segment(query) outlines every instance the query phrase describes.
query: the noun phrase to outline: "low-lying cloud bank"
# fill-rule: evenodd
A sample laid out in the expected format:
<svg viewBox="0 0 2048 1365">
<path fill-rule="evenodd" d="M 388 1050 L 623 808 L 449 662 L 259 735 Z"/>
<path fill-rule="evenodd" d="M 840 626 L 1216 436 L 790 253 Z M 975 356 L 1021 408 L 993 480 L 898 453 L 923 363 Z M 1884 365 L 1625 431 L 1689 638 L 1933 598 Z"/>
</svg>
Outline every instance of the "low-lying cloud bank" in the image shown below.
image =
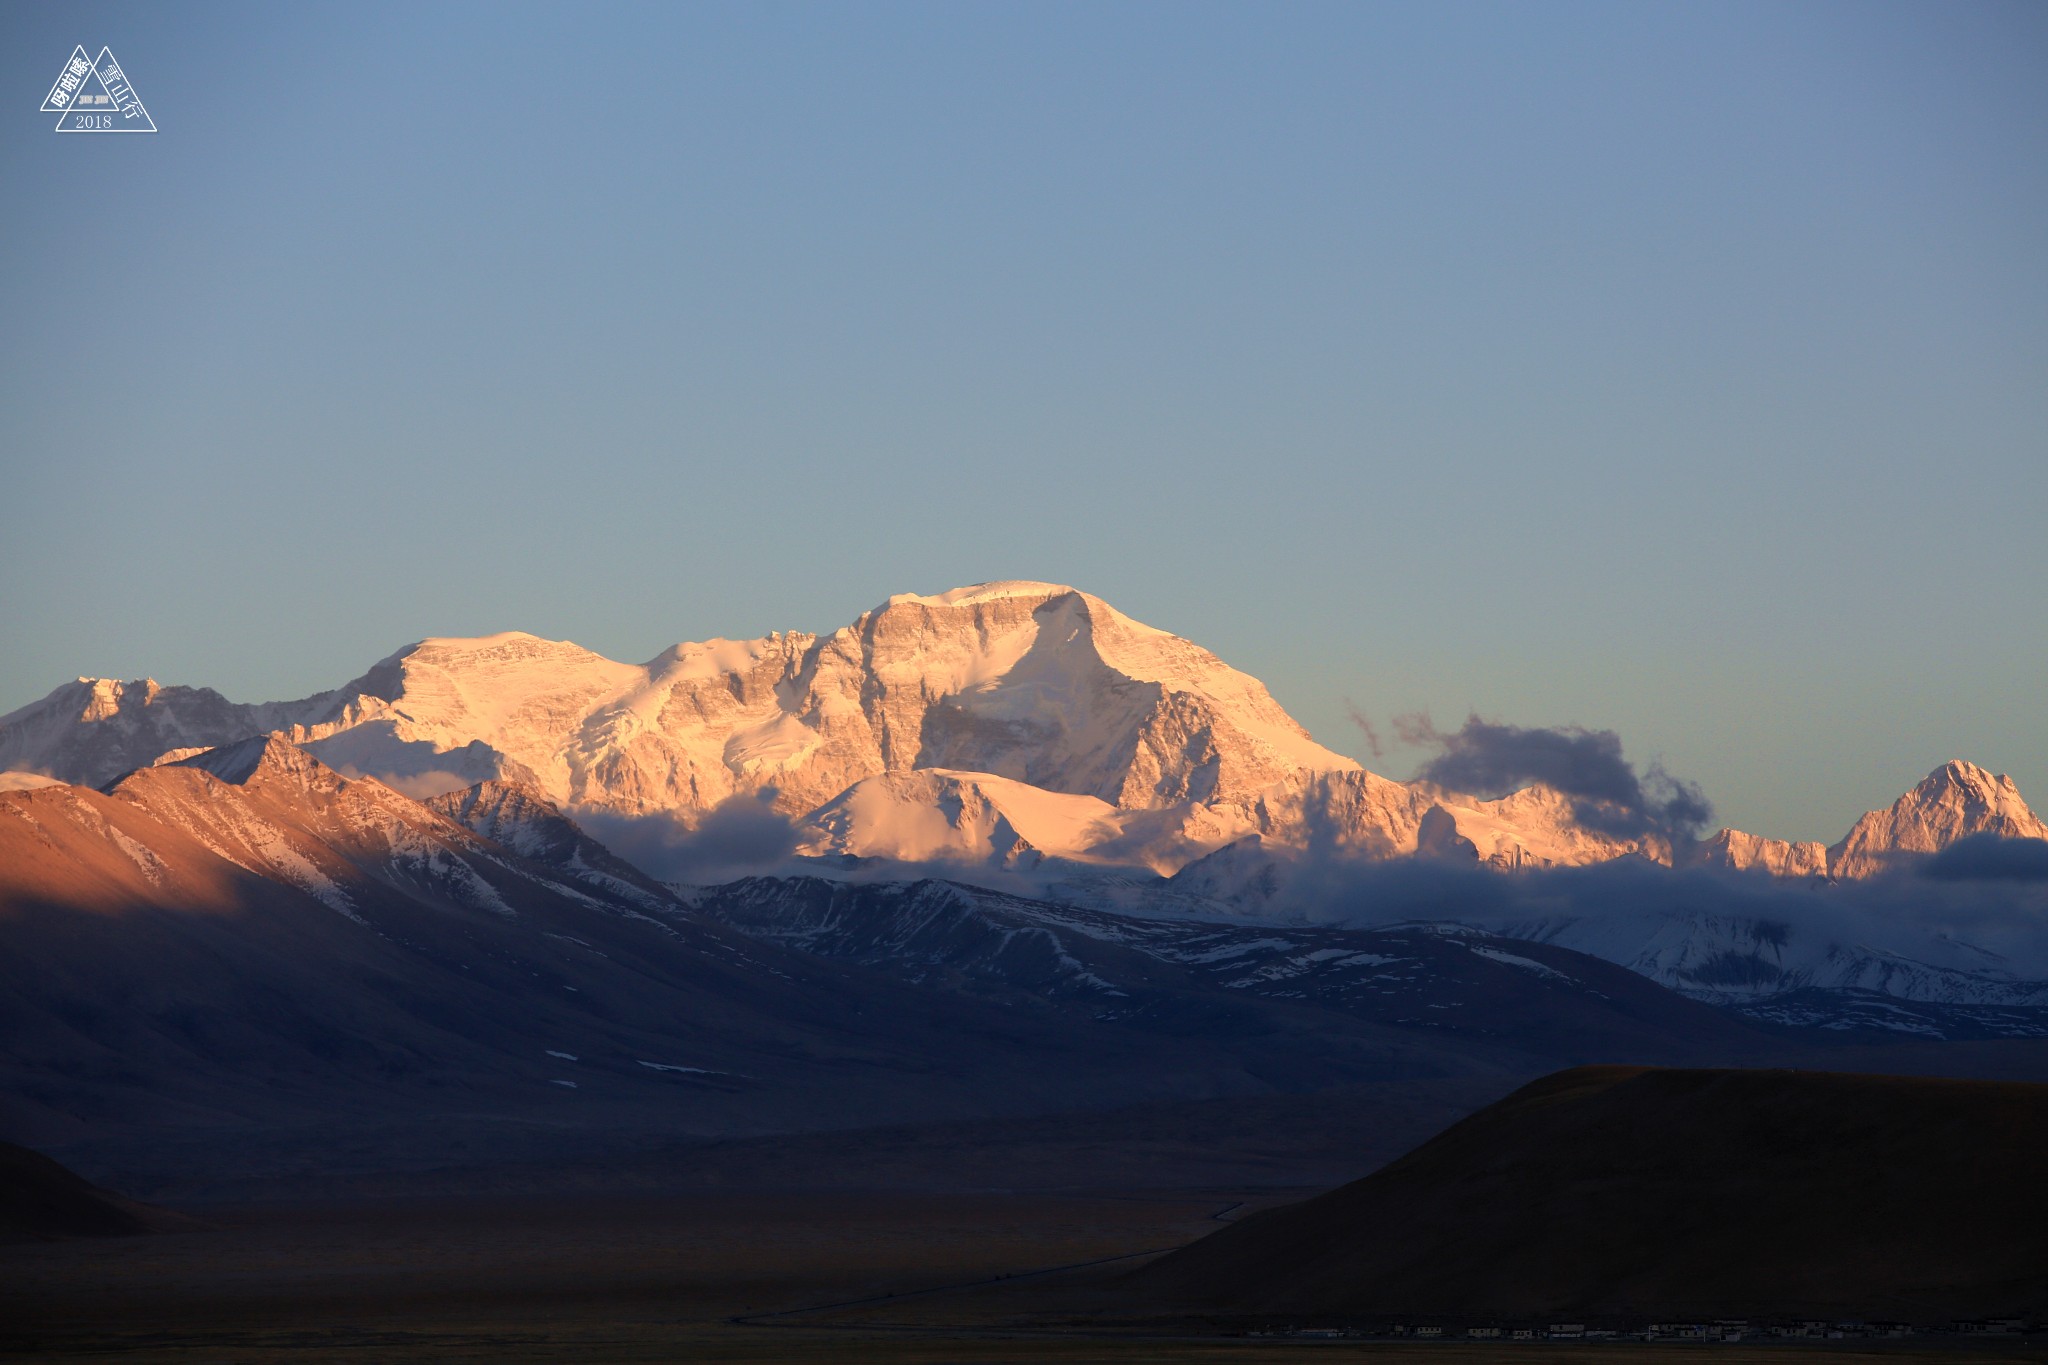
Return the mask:
<svg viewBox="0 0 2048 1365">
<path fill-rule="evenodd" d="M 1420 921 L 1458 923 L 1516 936 L 1559 941 L 1623 961 L 1669 937 L 1671 927 L 1756 946 L 1788 967 L 1825 958 L 1832 944 L 1956 971 L 2048 982 L 2048 843 L 1980 836 L 1871 880 L 1833 884 L 1700 868 L 1671 868 L 1634 856 L 1592 866 L 1503 872 L 1476 865 L 1409 856 L 1378 860 L 1301 855 L 1278 862 L 1278 895 L 1249 911 L 1258 918 L 1367 927 Z M 584 811 L 578 817 L 592 836 L 655 877 L 689 885 L 716 885 L 749 876 L 813 875 L 860 881 L 950 880 L 1045 900 L 1087 899 L 1087 878 L 1068 865 L 1016 872 L 983 864 L 801 858 L 793 824 L 761 800 L 740 796 L 724 803 L 693 828 L 665 815 L 632 817 Z"/>
<path fill-rule="evenodd" d="M 2048 841 L 2002 838 L 1996 835 L 1984 834 L 1963 839 L 1932 856 L 1919 870 L 1921 875 L 1939 881 L 1977 881 L 2048 882 Z"/>
<path fill-rule="evenodd" d="M 716 806 L 692 827 L 668 813 L 633 816 L 590 810 L 576 812 L 576 822 L 613 852 L 659 880 L 695 885 L 712 885 L 754 875 L 789 874 L 797 845 L 797 833 L 789 820 L 771 807 L 772 790 L 758 796 L 736 795 Z"/>
<path fill-rule="evenodd" d="M 464 789 L 474 784 L 476 779 L 451 770 L 436 769 L 407 773 L 384 771 L 366 771 L 345 762 L 334 769 L 342 776 L 350 779 L 371 778 L 414 800 L 423 802 L 447 793 Z"/>
<path fill-rule="evenodd" d="M 1633 857 L 1590 866 L 1501 873 L 1481 867 L 1409 857 L 1385 861 L 1303 860 L 1286 867 L 1282 890 L 1268 910 L 1280 918 L 1363 925 L 1449 920 L 1525 936 L 1549 936 L 1568 923 L 1587 933 L 1611 925 L 1622 935 L 1640 932 L 1647 947 L 1656 926 L 1679 922 L 1743 927 L 1760 939 L 1875 950 L 1958 970 L 1999 972 L 2048 981 L 2048 842 L 1977 836 L 1930 857 L 1903 863 L 1888 875 L 1853 882 L 1829 883 L 1696 868 L 1672 868 Z"/>
</svg>

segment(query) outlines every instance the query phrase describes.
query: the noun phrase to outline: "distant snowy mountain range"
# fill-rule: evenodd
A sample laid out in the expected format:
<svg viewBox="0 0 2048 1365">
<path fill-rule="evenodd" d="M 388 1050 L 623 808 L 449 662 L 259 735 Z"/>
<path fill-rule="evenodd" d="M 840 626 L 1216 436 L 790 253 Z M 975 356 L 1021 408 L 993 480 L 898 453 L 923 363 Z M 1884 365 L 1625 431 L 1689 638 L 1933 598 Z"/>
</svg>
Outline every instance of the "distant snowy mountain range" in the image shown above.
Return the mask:
<svg viewBox="0 0 2048 1365">
<path fill-rule="evenodd" d="M 1901 856 L 1933 852 L 1973 833 L 2048 839 L 2011 782 L 1964 763 L 1948 764 L 1887 811 L 1868 814 L 1833 848 L 1724 831 L 1700 845 L 1676 848 L 1661 834 L 1618 835 L 1586 824 L 1568 795 L 1535 786 L 1494 800 L 1385 779 L 1315 742 L 1257 682 L 1193 643 L 1135 622 L 1086 592 L 1044 583 L 1000 581 L 929 596 L 898 595 L 837 632 L 676 645 L 645 665 L 620 664 L 572 644 L 520 634 L 429 640 L 397 652 L 342 687 L 291 703 L 233 704 L 210 690 L 84 677 L 0 719 L 0 770 L 95 786 L 174 756 L 269 732 L 344 772 L 371 775 L 415 795 L 510 778 L 569 810 L 671 814 L 690 824 L 735 795 L 761 794 L 798 823 L 806 853 L 1015 866 L 1052 859 L 1172 873 L 1249 837 L 1265 848 L 1388 858 L 1416 853 L 1510 868 L 1583 865 L 1630 855 L 1794 876 L 1867 877 Z"/>
<path fill-rule="evenodd" d="M 1489 798 L 1385 778 L 1318 744 L 1257 682 L 1193 643 L 1134 621 L 1087 592 L 1045 583 L 999 581 L 928 596 L 898 595 L 836 632 L 678 645 L 640 666 L 521 633 L 425 641 L 392 655 L 342 687 L 294 702 L 236 704 L 209 690 L 84 677 L 0 719 L 0 789 L 55 783 L 100 787 L 155 765 L 227 761 L 199 755 L 266 735 L 346 776 L 369 776 L 516 850 L 539 822 L 625 886 L 631 870 L 560 815 L 705 828 L 726 807 L 769 808 L 790 822 L 792 849 L 826 876 L 945 876 L 1111 913 L 1288 923 L 1384 921 L 1390 901 L 1360 869 L 1508 872 L 1512 895 L 1439 899 L 1429 915 L 1399 897 L 1400 918 L 1458 921 L 1605 957 L 1691 996 L 1746 1009 L 1813 990 L 1988 1009 L 2048 1007 L 2047 879 L 2006 878 L 2008 913 L 1986 919 L 1980 896 L 1946 921 L 1915 899 L 1913 913 L 1871 920 L 1830 888 L 1910 876 L 1972 840 L 2048 840 L 2011 779 L 1953 761 L 1827 848 L 1725 830 L 1699 843 L 1659 828 L 1591 818 L 1581 796 L 1539 785 Z M 1593 909 L 1559 870 L 1613 868 L 1618 876 L 1662 864 L 1657 890 Z M 1716 874 L 1739 874 L 1740 897 L 1703 891 Z"/>
</svg>

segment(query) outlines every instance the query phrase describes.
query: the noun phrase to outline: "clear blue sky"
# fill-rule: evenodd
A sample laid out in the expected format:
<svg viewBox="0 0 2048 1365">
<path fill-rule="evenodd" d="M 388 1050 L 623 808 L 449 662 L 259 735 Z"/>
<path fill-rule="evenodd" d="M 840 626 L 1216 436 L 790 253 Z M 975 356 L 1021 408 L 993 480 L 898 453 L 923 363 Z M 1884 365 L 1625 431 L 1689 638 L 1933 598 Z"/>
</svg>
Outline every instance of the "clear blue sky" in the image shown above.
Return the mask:
<svg viewBox="0 0 2048 1365">
<path fill-rule="evenodd" d="M 1344 708 L 1605 727 L 1702 785 L 1729 823 L 1825 840 L 1951 755 L 2006 771 L 2048 805 L 2048 5 L 2024 4 L 1033 4 L 5 6 L 0 19 L 0 563 L 0 711 L 84 672 L 208 684 L 250 701 L 316 691 L 417 637 L 522 628 L 637 661 L 680 639 L 838 626 L 889 594 L 1010 576 L 1071 581 L 1258 674 L 1320 738 L 1363 755 Z M 163 131 L 154 137 L 58 136 L 36 106 L 68 53 L 109 43 Z M 1394 750 L 1374 766 L 1404 776 L 1421 755 Z"/>
</svg>

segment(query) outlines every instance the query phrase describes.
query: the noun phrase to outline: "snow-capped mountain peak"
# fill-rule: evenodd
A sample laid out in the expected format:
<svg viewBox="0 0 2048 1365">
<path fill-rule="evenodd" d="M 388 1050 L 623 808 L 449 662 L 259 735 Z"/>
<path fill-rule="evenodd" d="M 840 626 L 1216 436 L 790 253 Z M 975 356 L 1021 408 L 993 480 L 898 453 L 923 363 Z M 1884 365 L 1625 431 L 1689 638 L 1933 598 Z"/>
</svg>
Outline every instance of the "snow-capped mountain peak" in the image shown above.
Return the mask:
<svg viewBox="0 0 2048 1365">
<path fill-rule="evenodd" d="M 80 682 L 0 720 L 0 766 L 98 784 L 173 749 L 214 746 L 273 731 L 343 771 L 378 775 L 418 795 L 511 777 L 563 805 L 678 814 L 688 822 L 732 795 L 766 791 L 791 816 L 813 811 L 867 777 L 929 768 L 984 773 L 1129 810 L 1244 798 L 1302 769 L 1348 771 L 1358 765 L 1313 741 L 1259 683 L 1193 643 L 1134 621 L 1094 596 L 1061 585 L 1007 580 L 930 595 L 900 594 L 827 636 L 792 633 L 678 645 L 644 664 L 618 663 L 574 644 L 514 631 L 476 638 L 431 638 L 387 657 L 344 688 L 296 702 L 244 707 L 205 690 Z"/>
<path fill-rule="evenodd" d="M 692 826 L 732 797 L 760 797 L 795 823 L 805 852 L 1017 867 L 1048 859 L 1169 875 L 1230 849 L 1188 882 L 1241 888 L 1220 896 L 1235 907 L 1281 883 L 1261 863 L 1423 855 L 1509 871 L 1604 862 L 1627 856 L 1779 875 L 1860 878 L 1977 833 L 2048 839 L 2011 780 L 1960 761 L 1943 766 L 1887 810 L 1871 812 L 1832 850 L 1724 831 L 1700 845 L 1673 847 L 1661 833 L 1597 828 L 1577 798 L 1539 785 L 1491 799 L 1380 777 L 1316 742 L 1257 681 L 1190 641 L 1135 620 L 1088 592 L 1056 583 L 1004 579 L 928 594 L 895 594 L 839 630 L 681 643 L 638 665 L 521 631 L 426 639 L 386 657 L 345 686 L 296 701 L 245 706 L 205 689 L 83 678 L 0 720 L 0 770 L 92 786 L 155 763 L 192 762 L 239 783 L 268 763 L 287 774 L 309 754 L 344 777 L 372 776 L 416 799 L 501 781 L 558 810 L 670 816 Z"/>
<path fill-rule="evenodd" d="M 1953 760 L 1934 771 L 1885 810 L 1868 812 L 1856 822 L 1844 839 L 1828 850 L 1829 873 L 1838 878 L 1860 878 L 1883 871 L 1903 858 L 1934 853 L 1962 839 L 1983 833 L 2006 838 L 2048 839 L 2048 826 L 2027 806 L 2012 778 L 1961 760 Z"/>
</svg>

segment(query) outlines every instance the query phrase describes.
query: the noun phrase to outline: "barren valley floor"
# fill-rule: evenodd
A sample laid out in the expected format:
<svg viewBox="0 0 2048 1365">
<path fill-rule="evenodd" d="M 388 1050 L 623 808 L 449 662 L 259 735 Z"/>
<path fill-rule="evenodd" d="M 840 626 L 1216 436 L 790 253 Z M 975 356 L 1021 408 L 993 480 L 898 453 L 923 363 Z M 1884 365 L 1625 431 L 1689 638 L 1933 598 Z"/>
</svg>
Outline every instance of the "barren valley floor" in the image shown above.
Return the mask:
<svg viewBox="0 0 2048 1365">
<path fill-rule="evenodd" d="M 2029 1348 L 1932 1340 L 1749 1347 L 1483 1345 L 1176 1339 L 1157 1325 L 1126 1330 L 1077 1326 L 1076 1315 L 1111 1302 L 1106 1288 L 1134 1259 L 1046 1275 L 1031 1272 L 1179 1245 L 1215 1228 L 1215 1220 L 1292 1197 L 1285 1191 L 1194 1190 L 1059 1194 L 712 1194 L 670 1197 L 424 1201 L 347 1206 L 196 1209 L 211 1227 L 181 1234 L 14 1244 L 0 1248 L 0 1349 L 26 1359 L 155 1362 L 437 1362 L 901 1360 L 910 1362 L 1201 1361 L 1547 1362 L 1588 1357 L 1618 1365 L 1709 1355 L 1713 1361 L 2023 1360 Z"/>
</svg>

